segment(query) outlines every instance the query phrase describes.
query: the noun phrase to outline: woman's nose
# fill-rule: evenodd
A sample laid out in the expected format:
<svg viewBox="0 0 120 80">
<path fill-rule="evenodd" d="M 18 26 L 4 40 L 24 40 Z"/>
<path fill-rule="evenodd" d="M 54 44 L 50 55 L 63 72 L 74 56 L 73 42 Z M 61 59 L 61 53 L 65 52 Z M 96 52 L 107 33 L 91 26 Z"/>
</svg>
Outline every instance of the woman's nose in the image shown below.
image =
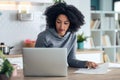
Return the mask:
<svg viewBox="0 0 120 80">
<path fill-rule="evenodd" d="M 64 24 L 61 24 L 60 27 L 62 30 L 64 28 Z"/>
</svg>

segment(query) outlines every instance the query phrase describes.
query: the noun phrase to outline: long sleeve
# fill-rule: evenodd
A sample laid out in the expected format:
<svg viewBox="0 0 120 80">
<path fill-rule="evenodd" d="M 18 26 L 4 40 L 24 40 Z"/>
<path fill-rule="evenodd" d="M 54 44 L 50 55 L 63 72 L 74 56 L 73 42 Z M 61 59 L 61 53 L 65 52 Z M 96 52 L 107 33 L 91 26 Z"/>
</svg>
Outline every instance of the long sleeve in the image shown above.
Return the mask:
<svg viewBox="0 0 120 80">
<path fill-rule="evenodd" d="M 88 68 L 85 66 L 87 61 L 83 61 L 77 60 L 75 55 L 76 51 L 76 41 L 70 52 L 68 55 L 68 63 L 70 67 L 83 68 Z"/>
</svg>

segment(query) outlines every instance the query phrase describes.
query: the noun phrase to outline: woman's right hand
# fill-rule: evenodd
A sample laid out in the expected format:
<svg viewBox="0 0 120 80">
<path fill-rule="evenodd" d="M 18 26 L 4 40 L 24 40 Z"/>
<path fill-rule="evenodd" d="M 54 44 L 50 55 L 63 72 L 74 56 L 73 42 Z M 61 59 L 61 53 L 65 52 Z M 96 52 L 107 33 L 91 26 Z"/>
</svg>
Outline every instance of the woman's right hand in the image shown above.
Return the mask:
<svg viewBox="0 0 120 80">
<path fill-rule="evenodd" d="M 90 68 L 94 68 L 94 69 L 99 65 L 97 63 L 90 61 L 89 60 L 86 64 L 87 67 Z"/>
</svg>

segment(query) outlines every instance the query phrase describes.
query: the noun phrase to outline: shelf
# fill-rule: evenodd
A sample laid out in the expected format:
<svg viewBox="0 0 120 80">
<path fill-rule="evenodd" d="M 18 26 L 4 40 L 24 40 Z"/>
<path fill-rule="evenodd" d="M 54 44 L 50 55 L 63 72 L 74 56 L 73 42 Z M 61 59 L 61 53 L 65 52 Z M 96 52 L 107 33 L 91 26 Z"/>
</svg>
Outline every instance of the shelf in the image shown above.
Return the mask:
<svg viewBox="0 0 120 80">
<path fill-rule="evenodd" d="M 101 11 L 96 10 L 92 10 L 91 13 L 101 13 Z"/>
<path fill-rule="evenodd" d="M 91 31 L 95 31 L 98 32 L 102 30 L 98 29 L 91 29 Z"/>
<path fill-rule="evenodd" d="M 104 51 L 109 57 L 111 62 L 116 62 L 117 58 L 116 54 L 117 55 L 118 52 L 120 55 L 120 22 L 118 22 L 120 19 L 120 12 L 108 11 L 97 11 L 93 10 L 95 11 L 91 11 L 91 22 L 94 22 L 94 24 L 90 23 L 90 24 L 94 26 L 93 28 L 91 25 L 91 36 L 93 40 L 94 46 L 91 47 L 91 49 L 97 49 L 96 47 L 97 45 L 99 49 L 104 50 Z M 97 23 L 97 19 L 99 19 L 100 23 Z M 99 24 L 99 27 L 97 24 L 96 26 L 95 23 Z M 117 17 L 116 15 L 117 13 Z"/>
</svg>

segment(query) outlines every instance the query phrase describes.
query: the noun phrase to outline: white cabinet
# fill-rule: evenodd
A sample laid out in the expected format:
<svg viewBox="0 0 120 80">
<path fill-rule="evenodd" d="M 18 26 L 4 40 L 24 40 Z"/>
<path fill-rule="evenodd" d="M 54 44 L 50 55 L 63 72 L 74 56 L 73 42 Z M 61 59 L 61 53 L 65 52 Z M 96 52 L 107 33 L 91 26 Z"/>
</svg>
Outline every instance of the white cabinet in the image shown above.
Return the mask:
<svg viewBox="0 0 120 80">
<path fill-rule="evenodd" d="M 82 61 L 86 60 L 84 61 L 88 60 L 86 61 L 92 61 L 98 63 L 103 63 L 104 62 L 103 55 L 103 51 L 99 50 L 78 50 L 76 56 L 77 59 L 80 60 L 84 60 Z"/>
<path fill-rule="evenodd" d="M 91 11 L 91 21 L 90 25 L 91 23 L 90 29 L 91 27 L 91 36 L 94 43 L 94 47 L 93 45 L 92 48 L 103 50 L 104 50 L 104 51 L 109 57 L 111 62 L 117 62 L 120 54 L 120 22 L 119 24 L 120 18 L 120 12 L 108 11 Z"/>
</svg>

